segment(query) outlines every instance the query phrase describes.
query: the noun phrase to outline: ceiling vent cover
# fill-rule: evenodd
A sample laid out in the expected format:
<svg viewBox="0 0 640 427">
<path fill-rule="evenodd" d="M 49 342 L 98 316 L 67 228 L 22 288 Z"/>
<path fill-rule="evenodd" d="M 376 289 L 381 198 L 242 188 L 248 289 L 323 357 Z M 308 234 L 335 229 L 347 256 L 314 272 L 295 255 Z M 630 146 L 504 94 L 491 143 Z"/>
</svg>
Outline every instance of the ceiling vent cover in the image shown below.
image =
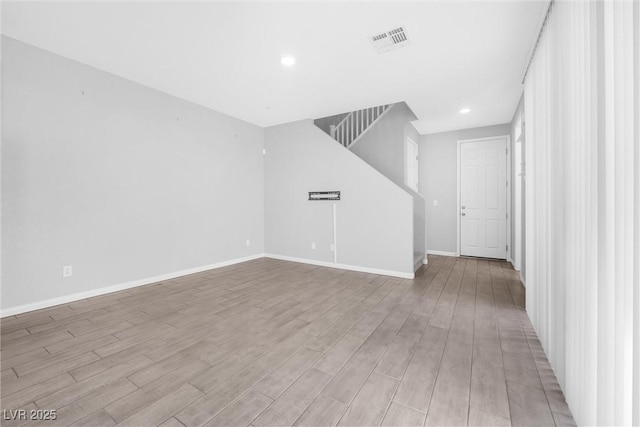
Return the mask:
<svg viewBox="0 0 640 427">
<path fill-rule="evenodd" d="M 400 48 L 409 44 L 407 33 L 402 25 L 391 30 L 374 35 L 369 39 L 378 53 L 383 53 Z"/>
</svg>

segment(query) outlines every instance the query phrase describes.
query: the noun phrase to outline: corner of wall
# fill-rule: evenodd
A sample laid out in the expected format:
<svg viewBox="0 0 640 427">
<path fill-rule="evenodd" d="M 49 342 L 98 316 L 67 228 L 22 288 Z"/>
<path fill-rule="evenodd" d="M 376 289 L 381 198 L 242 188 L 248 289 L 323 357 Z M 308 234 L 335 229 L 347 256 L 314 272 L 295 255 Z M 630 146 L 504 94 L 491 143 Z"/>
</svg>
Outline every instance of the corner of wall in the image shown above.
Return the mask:
<svg viewBox="0 0 640 427">
<path fill-rule="evenodd" d="M 311 119 L 272 127 L 265 130 L 265 142 L 268 153 L 265 162 L 265 219 L 266 253 L 321 262 L 333 262 L 334 256 L 329 247 L 333 244 L 334 219 L 331 207 L 335 202 L 311 202 L 307 200 L 307 191 L 342 191 L 342 199 L 335 203 L 337 207 L 337 217 L 335 224 L 337 235 L 337 263 L 409 274 L 413 274 L 412 247 L 412 197 L 315 126 Z M 310 246 L 315 242 L 315 250 Z"/>
</svg>

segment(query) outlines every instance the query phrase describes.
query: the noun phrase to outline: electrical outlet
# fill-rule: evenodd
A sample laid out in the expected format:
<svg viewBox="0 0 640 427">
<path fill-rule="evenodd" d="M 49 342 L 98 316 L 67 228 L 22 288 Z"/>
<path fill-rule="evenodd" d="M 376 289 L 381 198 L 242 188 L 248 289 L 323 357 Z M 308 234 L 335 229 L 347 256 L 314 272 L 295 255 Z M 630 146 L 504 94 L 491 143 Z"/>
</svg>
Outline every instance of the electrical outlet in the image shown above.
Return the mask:
<svg viewBox="0 0 640 427">
<path fill-rule="evenodd" d="M 64 266 L 63 269 L 63 277 L 68 277 L 72 276 L 72 266 Z"/>
<path fill-rule="evenodd" d="M 250 243 L 250 239 L 246 239 L 246 246 L 250 246 L 251 242 Z"/>
<path fill-rule="evenodd" d="M 311 249 L 315 250 L 316 248 L 316 244 L 315 242 L 311 242 Z"/>
</svg>

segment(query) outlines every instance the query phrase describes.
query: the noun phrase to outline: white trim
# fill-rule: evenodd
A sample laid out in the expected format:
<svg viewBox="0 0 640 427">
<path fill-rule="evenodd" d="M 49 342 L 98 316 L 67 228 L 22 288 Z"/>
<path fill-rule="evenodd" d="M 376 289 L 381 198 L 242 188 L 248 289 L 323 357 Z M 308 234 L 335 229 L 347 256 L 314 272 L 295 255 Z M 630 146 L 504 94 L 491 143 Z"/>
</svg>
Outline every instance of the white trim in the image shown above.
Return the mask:
<svg viewBox="0 0 640 427">
<path fill-rule="evenodd" d="M 476 142 L 489 141 L 502 138 L 507 138 L 511 139 L 509 134 L 505 134 L 503 135 L 498 135 L 487 137 L 479 138 L 475 138 L 458 140 L 457 142 L 459 143 Z"/>
<path fill-rule="evenodd" d="M 515 262 L 513 267 L 520 272 L 523 262 L 522 256 L 523 250 L 523 235 L 524 203 L 523 190 L 525 185 L 524 181 L 526 165 L 524 162 L 524 146 L 526 143 L 526 139 L 524 135 L 526 126 L 524 122 L 522 111 L 520 111 L 518 117 L 517 125 L 520 129 L 520 136 L 512 142 L 512 165 L 513 185 L 512 189 L 513 199 L 513 209 L 512 213 L 514 216 L 512 222 L 514 232 L 513 237 L 513 241 L 512 256 Z M 519 151 L 520 155 L 516 156 Z M 518 204 L 518 197 L 520 201 Z"/>
<path fill-rule="evenodd" d="M 229 260 L 207 265 L 151 277 L 77 293 L 26 304 L 7 308 L 0 310 L 0 318 L 6 317 L 68 303 L 115 292 L 132 288 L 151 284 L 187 275 L 228 266 L 261 258 L 270 258 L 347 270 L 411 279 L 415 277 L 414 273 L 408 273 L 357 266 L 333 263 L 272 254 L 265 254 L 261 253 L 245 257 Z"/>
<path fill-rule="evenodd" d="M 504 138 L 508 151 L 505 155 L 506 159 L 506 170 L 505 172 L 507 181 L 506 190 L 506 209 L 507 217 L 505 222 L 506 228 L 506 244 L 511 250 L 511 226 L 512 216 L 510 198 L 512 183 L 510 174 L 511 166 L 511 135 L 498 135 L 489 137 L 458 140 L 457 143 L 457 227 L 457 247 L 455 256 L 460 256 L 461 252 L 461 218 L 460 214 L 461 208 L 461 169 L 460 165 L 461 161 L 461 144 L 463 143 L 487 141 Z M 505 259 L 509 260 L 509 256 L 510 251 L 505 249 Z"/>
<path fill-rule="evenodd" d="M 6 317 L 27 312 L 51 307 L 118 291 L 146 285 L 204 271 L 228 266 L 265 257 L 265 255 L 261 253 L 245 257 L 229 260 L 207 265 L 151 277 L 100 288 L 49 299 L 17 306 L 7 308 L 0 311 L 0 317 Z"/>
<path fill-rule="evenodd" d="M 512 240 L 512 225 L 513 227 L 512 208 L 513 191 L 512 182 L 512 151 L 511 136 L 508 134 L 506 143 L 507 147 L 506 160 L 506 173 L 507 183 L 506 206 L 506 211 L 507 215 L 506 222 L 506 244 L 508 248 L 506 251 L 506 258 L 513 265 L 513 261 L 511 261 L 513 249 Z"/>
<path fill-rule="evenodd" d="M 519 278 L 524 287 L 526 288 L 526 285 L 525 280 L 522 274 L 522 271 L 517 272 L 519 273 Z"/>
<path fill-rule="evenodd" d="M 415 273 L 407 273 L 395 271 L 378 269 L 374 268 L 341 264 L 323 261 L 314 260 L 281 255 L 265 253 L 264 256 L 268 258 L 314 265 L 346 270 L 396 277 L 408 279 L 415 279 Z"/>
<path fill-rule="evenodd" d="M 333 202 L 333 263 L 337 265 L 337 204 Z"/>
<path fill-rule="evenodd" d="M 442 251 L 434 250 L 427 250 L 427 254 L 430 255 L 448 256 L 451 257 L 457 257 L 460 255 L 455 252 Z"/>
<path fill-rule="evenodd" d="M 466 140 L 457 140 L 457 160 L 456 165 L 457 169 L 456 172 L 457 186 L 456 207 L 457 205 L 456 213 L 457 219 L 456 224 L 457 228 L 456 243 L 456 252 L 454 256 L 460 256 L 461 252 L 461 218 L 460 214 L 461 210 L 461 178 L 460 180 L 461 173 L 461 169 L 460 165 L 461 161 L 461 143 L 466 142 Z"/>
</svg>

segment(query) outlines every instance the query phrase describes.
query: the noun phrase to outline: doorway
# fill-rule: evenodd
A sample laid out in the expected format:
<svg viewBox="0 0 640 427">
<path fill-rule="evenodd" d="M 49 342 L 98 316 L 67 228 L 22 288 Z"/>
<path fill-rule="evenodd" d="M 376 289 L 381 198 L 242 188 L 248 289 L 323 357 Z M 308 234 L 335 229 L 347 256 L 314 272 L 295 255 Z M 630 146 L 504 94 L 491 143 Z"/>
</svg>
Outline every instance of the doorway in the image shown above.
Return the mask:
<svg viewBox="0 0 640 427">
<path fill-rule="evenodd" d="M 406 158 L 405 162 L 406 164 L 405 168 L 406 172 L 406 185 L 410 188 L 417 193 L 419 192 L 419 151 L 418 144 L 410 138 L 408 136 L 406 139 Z"/>
<path fill-rule="evenodd" d="M 514 135 L 513 149 L 514 151 L 513 161 L 514 175 L 513 173 L 514 180 L 513 185 L 514 189 L 513 220 L 514 225 L 513 246 L 513 263 L 515 270 L 522 272 L 524 227 L 523 221 L 524 189 L 524 139 L 523 124 L 520 117 L 516 123 Z"/>
<path fill-rule="evenodd" d="M 509 234 L 508 223 L 509 207 L 507 201 L 509 182 L 507 171 L 509 135 L 486 138 L 458 141 L 458 253 L 462 256 L 469 256 L 500 259 L 507 259 Z"/>
</svg>

